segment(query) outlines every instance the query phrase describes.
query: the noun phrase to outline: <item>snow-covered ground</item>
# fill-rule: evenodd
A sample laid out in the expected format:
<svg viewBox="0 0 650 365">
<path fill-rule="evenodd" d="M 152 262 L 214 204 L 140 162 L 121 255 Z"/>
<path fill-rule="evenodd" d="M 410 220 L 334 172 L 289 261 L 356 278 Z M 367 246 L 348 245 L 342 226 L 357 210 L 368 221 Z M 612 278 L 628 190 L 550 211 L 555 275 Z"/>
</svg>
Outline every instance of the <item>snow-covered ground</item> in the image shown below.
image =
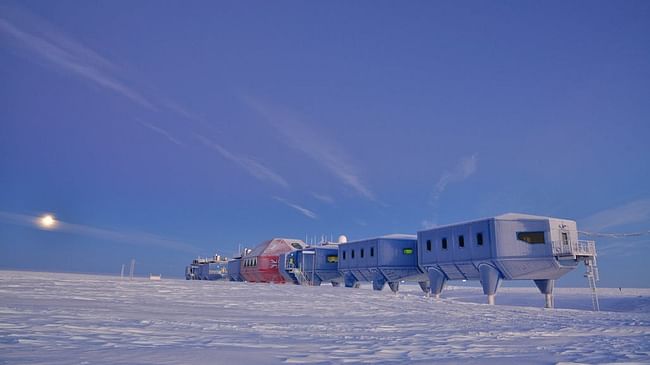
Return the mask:
<svg viewBox="0 0 650 365">
<path fill-rule="evenodd" d="M 130 281 L 108 276 L 0 271 L 0 364 L 264 364 L 417 363 L 511 364 L 532 363 L 650 363 L 650 289 L 601 289 L 601 313 L 590 311 L 591 299 L 586 289 L 556 289 L 556 306 L 561 309 L 543 310 L 543 296 L 532 288 L 500 288 L 496 306 L 483 305 L 485 298 L 479 288 L 449 287 L 440 301 L 425 297 L 416 286 L 406 286 L 396 295 L 389 291 L 375 292 L 366 287 L 357 290 L 344 288 L 173 280 L 152 281 L 141 279 Z"/>
</svg>

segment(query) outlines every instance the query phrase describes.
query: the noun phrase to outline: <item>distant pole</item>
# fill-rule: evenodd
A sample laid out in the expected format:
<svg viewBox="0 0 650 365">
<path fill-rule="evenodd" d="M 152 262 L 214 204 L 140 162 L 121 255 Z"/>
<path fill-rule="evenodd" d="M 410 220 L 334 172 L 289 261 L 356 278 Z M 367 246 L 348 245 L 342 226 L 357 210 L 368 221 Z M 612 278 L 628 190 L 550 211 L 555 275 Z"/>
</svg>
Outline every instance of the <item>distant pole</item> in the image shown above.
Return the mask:
<svg viewBox="0 0 650 365">
<path fill-rule="evenodd" d="M 132 259 L 131 262 L 130 266 L 130 270 L 129 277 L 130 275 L 130 280 L 133 280 L 133 277 L 135 265 L 135 259 Z"/>
<path fill-rule="evenodd" d="M 125 264 L 122 264 L 121 268 L 121 272 L 120 276 L 122 280 L 124 276 Z"/>
</svg>

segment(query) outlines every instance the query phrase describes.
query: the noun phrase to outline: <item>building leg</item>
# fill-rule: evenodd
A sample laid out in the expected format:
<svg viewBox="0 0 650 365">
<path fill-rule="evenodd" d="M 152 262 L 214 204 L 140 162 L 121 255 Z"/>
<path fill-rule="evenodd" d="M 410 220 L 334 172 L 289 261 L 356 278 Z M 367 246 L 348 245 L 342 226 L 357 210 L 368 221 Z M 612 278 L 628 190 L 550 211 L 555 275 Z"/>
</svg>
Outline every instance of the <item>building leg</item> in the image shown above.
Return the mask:
<svg viewBox="0 0 650 365">
<path fill-rule="evenodd" d="M 377 291 L 382 291 L 386 283 L 384 276 L 379 273 L 377 273 L 373 278 L 372 285 L 373 283 L 373 289 Z"/>
<path fill-rule="evenodd" d="M 350 273 L 349 273 L 345 275 L 344 279 L 345 283 L 345 287 L 352 288 L 357 288 L 358 286 L 358 282 L 354 276 Z"/>
<path fill-rule="evenodd" d="M 429 268 L 427 272 L 429 279 L 430 287 L 430 291 L 436 299 L 440 297 L 441 292 L 442 292 L 446 284 L 447 279 L 444 273 L 437 269 L 433 268 Z"/>
<path fill-rule="evenodd" d="M 495 296 L 499 286 L 500 286 L 502 274 L 494 267 L 488 264 L 479 264 L 480 279 L 482 286 L 484 294 L 488 296 L 488 304 L 493 305 L 495 304 Z"/>
<path fill-rule="evenodd" d="M 392 282 L 388 282 L 389 288 L 390 288 L 392 292 L 397 293 L 399 289 L 399 281 L 396 281 Z"/>
<path fill-rule="evenodd" d="M 421 282 L 417 282 L 424 293 L 428 294 L 431 292 L 431 288 L 428 281 L 419 281 Z"/>
<path fill-rule="evenodd" d="M 554 299 L 552 294 L 554 287 L 554 280 L 548 279 L 542 280 L 534 280 L 535 284 L 538 288 L 542 294 L 545 294 L 545 308 L 554 308 Z"/>
</svg>

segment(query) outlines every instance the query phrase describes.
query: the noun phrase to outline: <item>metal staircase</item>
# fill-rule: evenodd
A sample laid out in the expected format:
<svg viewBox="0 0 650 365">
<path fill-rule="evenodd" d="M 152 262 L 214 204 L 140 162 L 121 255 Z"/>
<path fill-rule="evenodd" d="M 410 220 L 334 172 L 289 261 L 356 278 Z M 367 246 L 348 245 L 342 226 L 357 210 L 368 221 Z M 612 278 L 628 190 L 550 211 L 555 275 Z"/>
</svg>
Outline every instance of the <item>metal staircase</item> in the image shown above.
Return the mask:
<svg viewBox="0 0 650 365">
<path fill-rule="evenodd" d="M 599 304 L 596 283 L 599 279 L 599 275 L 596 258 L 597 257 L 593 256 L 585 259 L 585 263 L 586 271 L 584 276 L 587 278 L 591 292 L 592 298 L 592 302 L 594 311 L 599 311 Z"/>
<path fill-rule="evenodd" d="M 308 280 L 308 279 L 301 269 L 297 268 L 294 268 L 292 271 L 298 281 L 299 284 L 302 285 L 310 285 L 310 283 Z"/>
</svg>

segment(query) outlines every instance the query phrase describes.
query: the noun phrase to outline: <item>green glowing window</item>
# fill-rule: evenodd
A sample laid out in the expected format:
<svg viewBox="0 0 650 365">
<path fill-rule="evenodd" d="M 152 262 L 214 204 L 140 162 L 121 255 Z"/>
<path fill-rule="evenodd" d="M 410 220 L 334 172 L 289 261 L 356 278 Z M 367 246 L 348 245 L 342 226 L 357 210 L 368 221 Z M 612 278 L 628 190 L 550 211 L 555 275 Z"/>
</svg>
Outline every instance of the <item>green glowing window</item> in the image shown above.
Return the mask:
<svg viewBox="0 0 650 365">
<path fill-rule="evenodd" d="M 410 255 L 414 253 L 414 250 L 411 248 L 405 248 L 404 247 L 403 252 L 406 255 Z"/>
</svg>

